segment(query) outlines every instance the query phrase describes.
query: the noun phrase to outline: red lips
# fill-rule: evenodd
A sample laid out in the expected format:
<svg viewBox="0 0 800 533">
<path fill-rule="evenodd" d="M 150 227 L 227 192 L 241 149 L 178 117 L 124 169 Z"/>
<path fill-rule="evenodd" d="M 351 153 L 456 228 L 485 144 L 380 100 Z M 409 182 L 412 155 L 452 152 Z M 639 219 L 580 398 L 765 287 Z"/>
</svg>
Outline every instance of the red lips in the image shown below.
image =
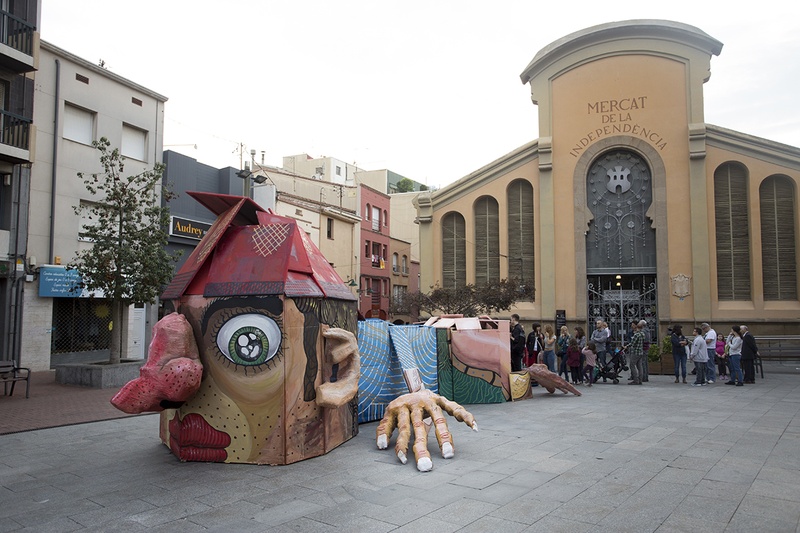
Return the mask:
<svg viewBox="0 0 800 533">
<path fill-rule="evenodd" d="M 224 462 L 227 458 L 226 447 L 230 445 L 231 439 L 227 433 L 216 430 L 207 423 L 202 416 L 196 413 L 189 413 L 181 421 L 177 413 L 169 423 L 170 439 L 170 450 L 182 461 L 213 462 Z"/>
</svg>

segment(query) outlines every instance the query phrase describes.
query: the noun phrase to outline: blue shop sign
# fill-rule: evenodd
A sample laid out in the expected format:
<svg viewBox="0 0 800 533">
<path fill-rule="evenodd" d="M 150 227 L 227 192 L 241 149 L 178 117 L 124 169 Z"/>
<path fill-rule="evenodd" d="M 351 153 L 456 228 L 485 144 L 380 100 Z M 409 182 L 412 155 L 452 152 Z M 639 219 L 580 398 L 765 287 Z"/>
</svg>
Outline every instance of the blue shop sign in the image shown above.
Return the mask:
<svg viewBox="0 0 800 533">
<path fill-rule="evenodd" d="M 80 287 L 82 279 L 77 270 L 60 267 L 54 267 L 42 266 L 39 272 L 39 297 L 69 297 L 73 298 L 82 296 L 84 291 Z"/>
</svg>

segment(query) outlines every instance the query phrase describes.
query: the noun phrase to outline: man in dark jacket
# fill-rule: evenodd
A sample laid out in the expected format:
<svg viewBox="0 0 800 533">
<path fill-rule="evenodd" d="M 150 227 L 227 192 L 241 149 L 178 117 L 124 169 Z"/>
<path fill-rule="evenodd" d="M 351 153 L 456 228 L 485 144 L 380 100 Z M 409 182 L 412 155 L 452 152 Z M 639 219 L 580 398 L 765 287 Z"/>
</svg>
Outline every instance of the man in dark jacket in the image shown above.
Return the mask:
<svg viewBox="0 0 800 533">
<path fill-rule="evenodd" d="M 756 356 L 759 356 L 758 348 L 754 337 L 749 331 L 746 325 L 742 325 L 741 328 L 743 344 L 742 345 L 741 359 L 744 373 L 744 383 L 749 384 L 755 384 L 755 368 L 754 363 Z"/>
<path fill-rule="evenodd" d="M 523 327 L 519 322 L 520 318 L 518 314 L 515 313 L 511 315 L 510 323 L 511 327 L 511 361 L 512 371 L 517 371 L 522 370 L 522 362 L 525 346 L 525 335 Z"/>
</svg>

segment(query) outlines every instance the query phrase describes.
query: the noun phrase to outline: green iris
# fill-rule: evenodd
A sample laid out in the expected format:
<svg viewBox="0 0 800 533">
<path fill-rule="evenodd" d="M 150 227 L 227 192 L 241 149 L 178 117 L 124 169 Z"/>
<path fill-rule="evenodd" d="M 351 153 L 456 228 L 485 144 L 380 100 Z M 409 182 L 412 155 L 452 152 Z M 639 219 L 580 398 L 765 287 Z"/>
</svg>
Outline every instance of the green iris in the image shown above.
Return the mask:
<svg viewBox="0 0 800 533">
<path fill-rule="evenodd" d="M 235 363 L 240 365 L 253 366 L 263 364 L 271 357 L 269 348 L 270 344 L 268 337 L 263 331 L 256 327 L 250 326 L 245 326 L 236 330 L 231 336 L 228 346 L 228 351 L 231 360 Z"/>
</svg>

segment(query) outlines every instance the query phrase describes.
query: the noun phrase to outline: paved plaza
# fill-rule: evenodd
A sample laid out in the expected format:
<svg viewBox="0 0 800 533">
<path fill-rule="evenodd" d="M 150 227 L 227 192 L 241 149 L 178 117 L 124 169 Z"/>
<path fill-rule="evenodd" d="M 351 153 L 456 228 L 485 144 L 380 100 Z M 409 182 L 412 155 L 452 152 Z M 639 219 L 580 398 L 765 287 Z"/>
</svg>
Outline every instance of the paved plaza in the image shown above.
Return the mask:
<svg viewBox="0 0 800 533">
<path fill-rule="evenodd" d="M 569 532 L 798 532 L 800 521 L 800 374 L 770 374 L 745 388 L 717 384 L 703 387 L 674 384 L 672 376 L 654 376 L 642 386 L 603 384 L 582 388 L 583 396 L 550 395 L 536 387 L 533 399 L 503 404 L 469 405 L 481 429 L 477 433 L 449 418 L 457 455 L 448 461 L 441 458 L 432 436 L 433 471 L 420 474 L 412 463 L 401 465 L 392 451 L 375 448 L 376 422 L 360 425 L 360 435 L 324 456 L 280 467 L 179 462 L 158 440 L 158 415 L 148 415 L 0 435 L 0 532 L 114 531 L 323 532 Z"/>
</svg>

